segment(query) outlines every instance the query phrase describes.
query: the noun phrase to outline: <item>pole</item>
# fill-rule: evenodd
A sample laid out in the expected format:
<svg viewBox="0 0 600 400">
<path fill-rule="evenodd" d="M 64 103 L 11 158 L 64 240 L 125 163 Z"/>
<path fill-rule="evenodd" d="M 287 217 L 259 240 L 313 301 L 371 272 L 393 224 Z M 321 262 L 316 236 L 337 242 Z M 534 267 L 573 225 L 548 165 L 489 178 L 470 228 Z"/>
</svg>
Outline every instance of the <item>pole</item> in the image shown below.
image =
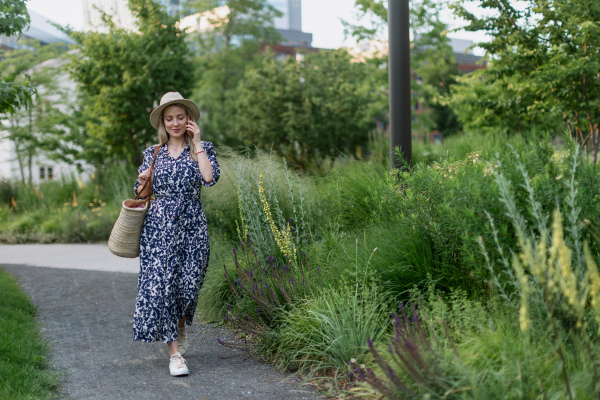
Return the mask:
<svg viewBox="0 0 600 400">
<path fill-rule="evenodd" d="M 388 9 L 389 56 L 388 60 L 389 78 L 389 102 L 390 162 L 392 168 L 403 168 L 403 163 L 394 155 L 394 149 L 399 146 L 406 164 L 411 165 L 412 161 L 411 108 L 411 86 L 409 23 L 409 0 L 388 0 Z"/>
</svg>

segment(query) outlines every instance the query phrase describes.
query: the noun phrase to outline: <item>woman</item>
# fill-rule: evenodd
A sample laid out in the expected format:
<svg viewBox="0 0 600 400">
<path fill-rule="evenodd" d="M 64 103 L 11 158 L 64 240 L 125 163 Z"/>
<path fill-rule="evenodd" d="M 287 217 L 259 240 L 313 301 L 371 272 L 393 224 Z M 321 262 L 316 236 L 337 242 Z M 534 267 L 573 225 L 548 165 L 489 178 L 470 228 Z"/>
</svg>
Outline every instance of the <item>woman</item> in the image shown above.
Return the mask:
<svg viewBox="0 0 600 400">
<path fill-rule="evenodd" d="M 150 195 L 148 189 L 141 190 L 152 175 L 152 194 L 156 195 L 148 211 L 142 228 L 140 248 L 140 270 L 133 328 L 133 338 L 144 342 L 161 341 L 168 344 L 170 355 L 170 372 L 172 376 L 187 375 L 189 371 L 182 356 L 186 349 L 185 324 L 191 325 L 196 308 L 198 295 L 209 263 L 209 242 L 206 220 L 200 199 L 201 185 L 212 186 L 219 180 L 220 172 L 213 143 L 201 141 L 201 132 L 196 122 L 200 115 L 199 107 L 193 102 L 183 98 L 178 92 L 169 92 L 162 97 L 159 105 L 150 115 L 151 125 L 158 130 L 159 147 L 153 171 L 149 171 L 154 155 L 155 145 L 144 151 L 144 158 L 134 190 L 143 197 Z"/>
</svg>

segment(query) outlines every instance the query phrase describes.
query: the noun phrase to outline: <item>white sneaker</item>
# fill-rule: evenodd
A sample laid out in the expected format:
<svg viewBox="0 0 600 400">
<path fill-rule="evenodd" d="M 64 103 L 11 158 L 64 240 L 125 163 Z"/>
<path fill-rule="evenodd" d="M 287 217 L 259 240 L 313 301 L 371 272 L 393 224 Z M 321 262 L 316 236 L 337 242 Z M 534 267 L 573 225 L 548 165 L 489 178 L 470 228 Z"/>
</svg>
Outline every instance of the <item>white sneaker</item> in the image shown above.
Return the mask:
<svg viewBox="0 0 600 400">
<path fill-rule="evenodd" d="M 178 327 L 178 334 L 177 339 L 178 343 L 179 351 L 182 356 L 184 355 L 187 349 L 187 341 L 185 323 L 182 327 Z"/>
<path fill-rule="evenodd" d="M 188 375 L 189 371 L 184 358 L 182 357 L 180 351 L 170 356 L 170 365 L 169 363 L 170 374 L 173 376 L 177 376 Z"/>
</svg>

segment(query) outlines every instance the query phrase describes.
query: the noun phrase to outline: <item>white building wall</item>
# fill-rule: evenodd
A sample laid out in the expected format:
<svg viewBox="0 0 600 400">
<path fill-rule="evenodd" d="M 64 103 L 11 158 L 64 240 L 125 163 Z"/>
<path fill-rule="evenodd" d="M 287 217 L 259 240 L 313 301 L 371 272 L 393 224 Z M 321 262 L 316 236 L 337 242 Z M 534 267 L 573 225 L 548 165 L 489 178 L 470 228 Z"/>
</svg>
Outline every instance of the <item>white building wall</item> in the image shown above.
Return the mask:
<svg viewBox="0 0 600 400">
<path fill-rule="evenodd" d="M 33 183 L 38 184 L 49 180 L 48 172 L 51 167 L 53 178 L 54 180 L 69 176 L 80 177 L 84 180 L 88 179 L 91 171 L 90 167 L 84 164 L 85 172 L 80 174 L 75 166 L 67 163 L 54 160 L 48 155 L 41 154 L 33 158 L 31 172 Z M 17 157 L 15 147 L 13 142 L 5 138 L 7 131 L 1 128 L 10 125 L 9 117 L 2 119 L 0 126 L 0 179 L 10 179 L 21 180 L 22 176 Z M 70 78 L 69 73 L 65 71 L 57 75 L 56 82 L 59 89 L 67 93 L 66 102 L 72 102 L 76 101 L 76 83 Z M 60 58 L 45 61 L 34 68 L 62 68 L 68 61 L 65 59 Z M 29 168 L 27 164 L 27 160 L 23 160 L 24 164 L 25 181 L 29 179 Z M 56 94 L 48 96 L 48 98 L 55 101 L 59 100 L 60 95 Z M 67 112 L 67 104 L 57 106 L 63 112 Z M 39 87 L 38 90 L 41 97 L 46 93 L 43 87 Z M 42 172 L 41 168 L 43 168 L 43 177 Z"/>
<path fill-rule="evenodd" d="M 127 0 L 84 0 L 84 31 L 94 31 L 104 33 L 108 32 L 108 28 L 104 24 L 102 20 L 102 12 L 111 16 L 114 23 L 119 27 L 131 31 L 137 31 L 137 26 L 136 19 L 129 9 Z M 158 0 L 159 3 L 166 7 L 167 13 L 174 16 L 180 15 L 184 0 Z"/>
<path fill-rule="evenodd" d="M 108 27 L 102 22 L 102 12 L 103 12 L 111 16 L 113 21 L 117 26 L 128 30 L 135 31 L 136 29 L 136 21 L 128 6 L 127 0 L 84 0 L 84 31 L 95 31 L 103 33 L 108 33 Z"/>
</svg>

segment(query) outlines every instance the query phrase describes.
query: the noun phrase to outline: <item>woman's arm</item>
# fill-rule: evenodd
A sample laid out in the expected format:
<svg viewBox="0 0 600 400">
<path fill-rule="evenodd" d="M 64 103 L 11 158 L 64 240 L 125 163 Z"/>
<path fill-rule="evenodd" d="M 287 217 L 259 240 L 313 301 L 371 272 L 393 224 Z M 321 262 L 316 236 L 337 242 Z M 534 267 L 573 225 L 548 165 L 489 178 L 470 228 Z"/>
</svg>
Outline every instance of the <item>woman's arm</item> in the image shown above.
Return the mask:
<svg viewBox="0 0 600 400">
<path fill-rule="evenodd" d="M 140 194 L 140 197 L 147 197 L 150 193 L 150 188 L 147 186 L 143 193 L 139 194 L 144 185 L 150 178 L 151 174 L 150 169 L 153 156 L 153 148 L 144 151 L 144 159 L 142 165 L 139 167 L 138 172 L 139 174 L 134 189 L 136 195 Z"/>
<path fill-rule="evenodd" d="M 200 172 L 205 183 L 209 184 L 213 182 L 213 167 L 203 146 L 202 143 L 195 143 L 196 151 Z"/>
<path fill-rule="evenodd" d="M 217 182 L 220 176 L 220 167 L 216 158 L 216 153 L 213 144 L 209 142 L 202 142 L 200 130 L 196 123 L 190 120 L 187 125 L 187 130 L 193 138 L 194 148 L 197 157 L 199 169 L 201 174 L 202 184 L 206 186 L 212 186 Z"/>
</svg>

